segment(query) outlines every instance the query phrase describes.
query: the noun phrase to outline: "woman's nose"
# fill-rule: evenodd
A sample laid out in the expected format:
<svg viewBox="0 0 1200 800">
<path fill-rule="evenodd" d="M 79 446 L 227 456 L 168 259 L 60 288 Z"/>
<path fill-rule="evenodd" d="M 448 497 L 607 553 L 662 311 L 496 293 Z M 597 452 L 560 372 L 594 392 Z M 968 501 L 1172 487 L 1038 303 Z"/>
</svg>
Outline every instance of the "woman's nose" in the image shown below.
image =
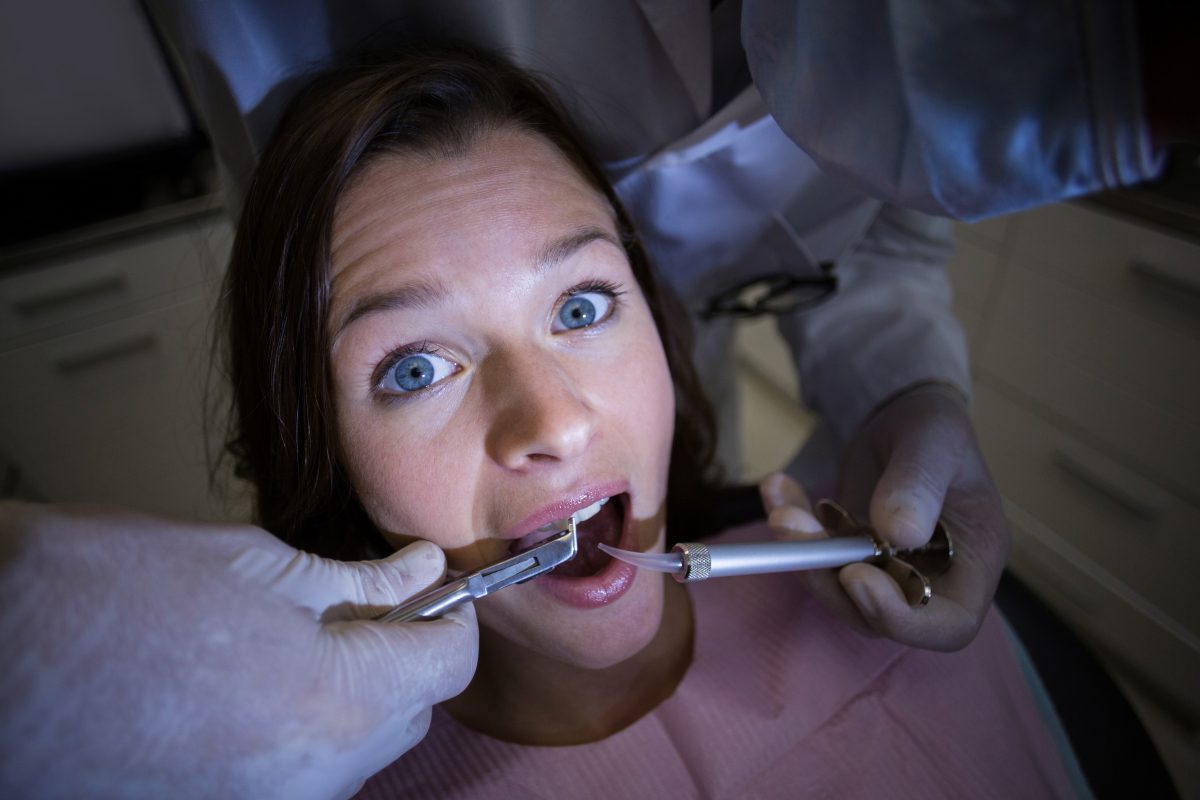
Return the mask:
<svg viewBox="0 0 1200 800">
<path fill-rule="evenodd" d="M 493 461 L 508 469 L 519 470 L 546 463 L 567 461 L 584 453 L 595 433 L 596 421 L 594 411 L 569 373 L 550 359 L 511 356 L 491 365 L 491 373 L 486 380 L 488 390 L 485 402 L 492 406 L 486 446 Z"/>
</svg>

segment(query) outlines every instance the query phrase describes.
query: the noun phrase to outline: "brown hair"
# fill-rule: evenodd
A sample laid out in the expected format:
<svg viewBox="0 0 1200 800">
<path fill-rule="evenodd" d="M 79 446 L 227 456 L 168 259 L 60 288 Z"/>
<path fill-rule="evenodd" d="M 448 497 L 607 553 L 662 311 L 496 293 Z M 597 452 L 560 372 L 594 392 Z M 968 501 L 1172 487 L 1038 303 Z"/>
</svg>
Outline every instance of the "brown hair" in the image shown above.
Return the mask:
<svg viewBox="0 0 1200 800">
<path fill-rule="evenodd" d="M 589 184 L 604 194 L 615 211 L 618 230 L 636 278 L 649 304 L 664 345 L 676 391 L 676 423 L 668 501 L 669 520 L 695 510 L 705 474 L 712 462 L 716 426 L 691 364 L 685 312 L 655 278 L 629 218 L 608 181 L 543 83 L 499 57 L 458 45 L 420 46 L 384 60 L 374 58 L 320 75 L 291 103 L 262 157 L 245 198 L 223 293 L 226 362 L 233 389 L 228 450 L 235 460 L 237 474 L 255 484 L 258 523 L 296 547 L 330 557 L 361 558 L 379 554 L 382 540 L 360 505 L 338 459 L 329 359 L 330 238 L 335 208 L 350 179 L 374 159 L 388 152 L 423 152 L 447 156 L 465 153 L 482 134 L 502 128 L 515 128 L 539 134 L 558 148 Z"/>
</svg>

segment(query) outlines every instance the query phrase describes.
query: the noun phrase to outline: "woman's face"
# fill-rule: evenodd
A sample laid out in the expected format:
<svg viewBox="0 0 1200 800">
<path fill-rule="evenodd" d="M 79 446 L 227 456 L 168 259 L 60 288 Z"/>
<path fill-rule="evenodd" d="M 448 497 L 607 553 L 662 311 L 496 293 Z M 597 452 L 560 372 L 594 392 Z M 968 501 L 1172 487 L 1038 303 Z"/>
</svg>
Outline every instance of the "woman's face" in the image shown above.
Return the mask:
<svg viewBox="0 0 1200 800">
<path fill-rule="evenodd" d="M 336 212 L 332 243 L 331 356 L 340 456 L 361 501 L 380 530 L 395 546 L 420 537 L 444 548 L 451 570 L 472 570 L 547 537 L 538 528 L 612 498 L 580 529 L 580 555 L 555 573 L 497 593 L 477 606 L 481 623 L 514 643 L 579 666 L 604 667 L 625 659 L 644 647 L 658 628 L 662 609 L 662 577 L 611 560 L 595 549 L 600 540 L 634 550 L 661 549 L 674 406 L 673 388 L 657 329 L 618 239 L 611 207 L 548 141 L 530 133 L 508 130 L 485 135 L 463 156 L 388 155 L 369 165 L 344 194 Z"/>
</svg>

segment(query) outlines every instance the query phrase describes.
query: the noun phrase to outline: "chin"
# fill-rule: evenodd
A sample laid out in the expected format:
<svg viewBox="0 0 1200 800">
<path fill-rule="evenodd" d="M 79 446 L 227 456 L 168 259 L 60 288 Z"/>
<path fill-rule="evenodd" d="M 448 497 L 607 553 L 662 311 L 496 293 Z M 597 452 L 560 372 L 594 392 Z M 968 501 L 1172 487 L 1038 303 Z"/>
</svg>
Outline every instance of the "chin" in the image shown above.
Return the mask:
<svg viewBox="0 0 1200 800">
<path fill-rule="evenodd" d="M 634 585 L 623 599 L 630 605 L 622 610 L 615 603 L 612 610 L 617 613 L 599 618 L 587 612 L 577 612 L 578 620 L 577 627 L 555 655 L 560 660 L 581 668 L 602 669 L 613 666 L 635 656 L 653 641 L 662 623 L 664 598 L 662 575 L 646 571 L 638 572 Z"/>
<path fill-rule="evenodd" d="M 663 575 L 641 570 L 635 573 L 632 583 L 619 599 L 600 608 L 584 609 L 562 603 L 537 591 L 536 587 L 520 587 L 501 609 L 499 601 L 490 608 L 478 607 L 480 625 L 495 634 L 543 657 L 579 668 L 599 670 L 616 665 L 638 654 L 653 641 L 662 622 L 664 605 Z"/>
</svg>

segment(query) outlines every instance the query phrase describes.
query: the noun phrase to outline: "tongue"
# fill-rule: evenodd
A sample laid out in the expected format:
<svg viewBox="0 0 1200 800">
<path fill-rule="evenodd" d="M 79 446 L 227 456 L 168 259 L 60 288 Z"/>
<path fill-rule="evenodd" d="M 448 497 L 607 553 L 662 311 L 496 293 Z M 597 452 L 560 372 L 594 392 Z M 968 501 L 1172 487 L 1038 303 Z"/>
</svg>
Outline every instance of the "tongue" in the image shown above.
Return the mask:
<svg viewBox="0 0 1200 800">
<path fill-rule="evenodd" d="M 617 546 L 621 537 L 623 516 L 621 498 L 613 498 L 593 517 L 577 526 L 578 552 L 574 558 L 553 570 L 551 574 L 564 577 L 587 577 L 597 573 L 611 562 L 612 558 L 600 550 L 597 545 L 601 543 Z"/>
</svg>

